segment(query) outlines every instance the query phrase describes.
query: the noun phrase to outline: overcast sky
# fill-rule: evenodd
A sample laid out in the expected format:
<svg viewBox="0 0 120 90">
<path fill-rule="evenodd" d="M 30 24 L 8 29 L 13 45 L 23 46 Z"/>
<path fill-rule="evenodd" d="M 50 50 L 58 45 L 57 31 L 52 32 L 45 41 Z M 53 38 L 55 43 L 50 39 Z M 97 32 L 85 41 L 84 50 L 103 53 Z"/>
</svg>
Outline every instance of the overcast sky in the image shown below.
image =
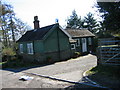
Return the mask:
<svg viewBox="0 0 120 90">
<path fill-rule="evenodd" d="M 34 16 L 36 16 L 37 15 L 40 21 L 40 27 L 46 26 L 52 24 L 54 24 L 56 18 L 59 19 L 59 24 L 62 26 L 66 25 L 66 24 L 65 20 L 71 15 L 73 10 L 75 9 L 77 14 L 80 16 L 84 17 L 88 12 L 91 12 L 96 15 L 95 9 L 92 8 L 96 2 L 96 0 L 2 0 L 2 2 L 7 2 L 5 3 L 10 4 L 14 7 L 14 11 L 16 14 L 16 16 L 25 22 L 27 22 L 29 26 L 30 25 L 33 29 L 33 22 Z"/>
</svg>

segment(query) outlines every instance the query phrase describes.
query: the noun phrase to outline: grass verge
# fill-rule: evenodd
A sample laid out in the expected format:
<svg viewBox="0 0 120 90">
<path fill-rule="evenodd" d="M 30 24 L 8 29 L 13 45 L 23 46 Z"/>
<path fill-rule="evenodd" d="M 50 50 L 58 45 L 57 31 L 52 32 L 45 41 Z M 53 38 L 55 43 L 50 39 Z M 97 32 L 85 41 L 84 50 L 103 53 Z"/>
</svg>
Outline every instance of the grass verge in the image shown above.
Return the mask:
<svg viewBox="0 0 120 90">
<path fill-rule="evenodd" d="M 94 81 L 103 86 L 109 87 L 112 88 L 116 88 L 120 87 L 119 84 L 120 86 L 120 80 L 119 75 L 120 77 L 120 73 L 119 69 L 120 71 L 120 66 L 109 66 L 99 65 L 95 67 L 94 67 L 90 70 L 85 73 L 89 76 L 87 77 Z"/>
</svg>

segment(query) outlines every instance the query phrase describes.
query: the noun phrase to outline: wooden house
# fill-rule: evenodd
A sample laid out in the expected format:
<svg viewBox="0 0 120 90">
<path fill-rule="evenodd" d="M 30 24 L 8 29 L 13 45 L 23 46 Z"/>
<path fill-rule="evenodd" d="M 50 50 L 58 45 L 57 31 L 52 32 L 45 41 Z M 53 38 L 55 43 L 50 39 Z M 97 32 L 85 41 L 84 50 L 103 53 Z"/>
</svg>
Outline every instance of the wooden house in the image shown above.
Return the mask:
<svg viewBox="0 0 120 90">
<path fill-rule="evenodd" d="M 37 62 L 44 63 L 48 62 L 48 59 L 50 62 L 54 62 L 67 59 L 71 57 L 72 57 L 75 52 L 79 52 L 83 54 L 85 53 L 85 54 L 89 53 L 93 51 L 94 44 L 93 43 L 93 39 L 95 35 L 90 32 L 91 31 L 85 30 L 67 29 L 63 30 L 59 24 L 58 23 L 47 26 L 40 28 L 39 23 L 38 17 L 36 15 L 34 18 L 34 29 L 26 32 L 21 38 L 17 41 L 19 46 L 19 51 L 18 51 L 21 56 L 23 56 L 24 61 L 29 62 Z"/>
<path fill-rule="evenodd" d="M 50 61 L 51 59 L 53 63 L 54 62 L 61 60 L 64 60 L 70 58 L 70 52 L 71 54 L 69 39 L 69 35 L 60 27 L 58 23 L 47 26 L 40 28 L 39 25 L 39 21 L 37 16 L 35 16 L 34 19 L 34 29 L 30 31 L 28 31 L 17 41 L 19 45 L 19 54 L 22 55 L 24 60 L 28 62 L 33 61 L 37 61 L 43 63 L 43 62 L 47 62 L 48 58 Z"/>
<path fill-rule="evenodd" d="M 73 50 L 77 52 L 79 52 L 83 54 L 86 53 L 87 54 L 88 53 L 92 53 L 94 46 L 94 39 L 95 35 L 90 32 L 89 30 L 85 30 L 73 29 L 67 29 L 64 31 L 68 31 L 67 32 L 71 37 L 72 39 L 76 41 L 76 43 L 71 43 L 71 47 L 75 47 L 74 48 L 70 48 Z"/>
</svg>

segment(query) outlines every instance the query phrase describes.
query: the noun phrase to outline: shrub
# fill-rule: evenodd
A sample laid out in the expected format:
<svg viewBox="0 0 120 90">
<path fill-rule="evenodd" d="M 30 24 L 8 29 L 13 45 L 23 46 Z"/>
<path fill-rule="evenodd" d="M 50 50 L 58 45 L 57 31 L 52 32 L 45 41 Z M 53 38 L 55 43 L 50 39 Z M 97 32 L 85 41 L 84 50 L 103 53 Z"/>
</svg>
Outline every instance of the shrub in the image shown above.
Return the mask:
<svg viewBox="0 0 120 90">
<path fill-rule="evenodd" d="M 82 54 L 79 52 L 74 52 L 74 56 L 75 58 L 80 56 Z"/>
<path fill-rule="evenodd" d="M 10 60 L 12 56 L 16 55 L 15 54 L 14 50 L 11 48 L 4 48 L 2 51 L 2 60 L 3 62 L 6 61 Z"/>
<path fill-rule="evenodd" d="M 13 56 L 15 55 L 15 53 L 13 49 L 11 48 L 4 48 L 2 52 L 2 55 Z"/>
</svg>

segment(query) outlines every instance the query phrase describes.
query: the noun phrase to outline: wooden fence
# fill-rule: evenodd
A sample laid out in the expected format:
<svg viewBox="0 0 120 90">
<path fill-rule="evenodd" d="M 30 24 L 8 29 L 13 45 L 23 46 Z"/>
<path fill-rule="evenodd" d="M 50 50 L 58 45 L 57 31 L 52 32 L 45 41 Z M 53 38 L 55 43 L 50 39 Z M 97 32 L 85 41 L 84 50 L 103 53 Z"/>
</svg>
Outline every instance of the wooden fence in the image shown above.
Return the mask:
<svg viewBox="0 0 120 90">
<path fill-rule="evenodd" d="M 115 40 L 112 38 L 108 39 L 101 39 L 97 42 L 100 42 L 98 43 L 97 54 L 98 62 L 97 60 L 98 64 L 116 65 L 120 65 L 120 44 L 119 46 L 120 40 Z"/>
</svg>

